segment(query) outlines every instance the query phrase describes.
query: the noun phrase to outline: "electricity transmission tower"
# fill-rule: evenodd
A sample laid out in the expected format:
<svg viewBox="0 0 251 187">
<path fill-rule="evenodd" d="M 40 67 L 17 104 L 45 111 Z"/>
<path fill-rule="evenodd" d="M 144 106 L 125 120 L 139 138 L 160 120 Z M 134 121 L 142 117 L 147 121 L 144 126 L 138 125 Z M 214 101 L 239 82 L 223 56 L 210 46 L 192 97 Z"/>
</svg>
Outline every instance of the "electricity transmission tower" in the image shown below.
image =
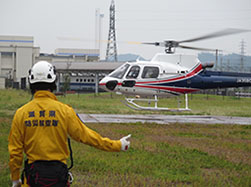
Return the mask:
<svg viewBox="0 0 251 187">
<path fill-rule="evenodd" d="M 108 40 L 106 54 L 106 61 L 117 61 L 117 50 L 116 41 L 115 24 L 115 5 L 114 0 L 112 0 L 110 7 L 110 22 L 109 29 Z"/>
</svg>

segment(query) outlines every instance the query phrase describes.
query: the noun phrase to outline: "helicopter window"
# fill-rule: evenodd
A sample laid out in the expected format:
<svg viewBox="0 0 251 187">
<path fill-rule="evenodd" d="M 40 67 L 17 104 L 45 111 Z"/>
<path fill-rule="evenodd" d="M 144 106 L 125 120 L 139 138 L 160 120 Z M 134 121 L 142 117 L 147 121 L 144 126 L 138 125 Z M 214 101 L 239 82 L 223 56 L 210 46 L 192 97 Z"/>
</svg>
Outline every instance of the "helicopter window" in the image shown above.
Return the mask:
<svg viewBox="0 0 251 187">
<path fill-rule="evenodd" d="M 123 77 L 130 65 L 128 64 L 127 64 L 120 66 L 120 67 L 110 74 L 110 77 L 118 78 L 121 79 Z"/>
<path fill-rule="evenodd" d="M 157 78 L 159 74 L 159 68 L 158 67 L 154 67 L 146 66 L 146 68 L 145 66 L 142 74 L 142 78 Z"/>
<path fill-rule="evenodd" d="M 140 69 L 140 67 L 138 66 L 132 66 L 126 77 L 126 78 L 131 79 L 129 78 L 134 78 L 134 79 L 138 77 Z"/>
</svg>

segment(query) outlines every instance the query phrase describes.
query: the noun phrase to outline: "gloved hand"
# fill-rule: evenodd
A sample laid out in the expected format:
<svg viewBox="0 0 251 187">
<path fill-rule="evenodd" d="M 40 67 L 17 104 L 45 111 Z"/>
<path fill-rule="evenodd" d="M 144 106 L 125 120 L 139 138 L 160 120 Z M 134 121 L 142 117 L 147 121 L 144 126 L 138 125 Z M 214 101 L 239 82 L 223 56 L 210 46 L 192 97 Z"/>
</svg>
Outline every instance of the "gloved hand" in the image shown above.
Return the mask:
<svg viewBox="0 0 251 187">
<path fill-rule="evenodd" d="M 122 145 L 121 148 L 122 151 L 127 151 L 130 146 L 130 142 L 129 139 L 131 136 L 131 134 L 129 134 L 129 135 L 124 137 L 120 139 Z"/>
<path fill-rule="evenodd" d="M 12 187 L 21 187 L 21 180 L 20 179 L 18 180 L 12 181 Z"/>
</svg>

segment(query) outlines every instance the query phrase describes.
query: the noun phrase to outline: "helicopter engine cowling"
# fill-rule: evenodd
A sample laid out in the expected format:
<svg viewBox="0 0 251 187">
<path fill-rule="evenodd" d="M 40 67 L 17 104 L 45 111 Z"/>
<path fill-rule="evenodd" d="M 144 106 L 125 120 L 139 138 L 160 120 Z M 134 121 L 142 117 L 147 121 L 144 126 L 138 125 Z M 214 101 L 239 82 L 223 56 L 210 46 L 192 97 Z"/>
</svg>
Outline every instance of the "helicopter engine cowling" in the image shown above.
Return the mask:
<svg viewBox="0 0 251 187">
<path fill-rule="evenodd" d="M 203 61 L 202 66 L 203 69 L 208 68 L 212 68 L 214 66 L 214 62 L 204 62 Z"/>
</svg>

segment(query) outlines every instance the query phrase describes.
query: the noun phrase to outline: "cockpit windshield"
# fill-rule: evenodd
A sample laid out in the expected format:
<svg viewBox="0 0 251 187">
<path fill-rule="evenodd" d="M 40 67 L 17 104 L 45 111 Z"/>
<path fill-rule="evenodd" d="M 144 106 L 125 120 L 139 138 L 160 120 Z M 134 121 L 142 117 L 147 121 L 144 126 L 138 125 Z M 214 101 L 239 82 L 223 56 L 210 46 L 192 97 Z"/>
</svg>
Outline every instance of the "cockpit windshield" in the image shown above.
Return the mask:
<svg viewBox="0 0 251 187">
<path fill-rule="evenodd" d="M 121 66 L 109 75 L 111 76 L 109 77 L 119 78 L 117 79 L 122 79 L 130 65 L 129 64 L 125 64 Z"/>
</svg>

